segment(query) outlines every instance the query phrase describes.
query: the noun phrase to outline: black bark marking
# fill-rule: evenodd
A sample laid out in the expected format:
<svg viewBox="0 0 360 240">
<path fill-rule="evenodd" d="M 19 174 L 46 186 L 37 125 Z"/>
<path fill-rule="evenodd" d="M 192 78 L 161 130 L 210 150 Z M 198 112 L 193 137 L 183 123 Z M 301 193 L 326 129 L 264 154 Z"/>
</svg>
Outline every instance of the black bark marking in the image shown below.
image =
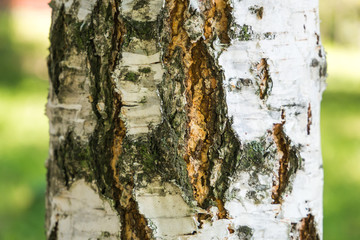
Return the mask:
<svg viewBox="0 0 360 240">
<path fill-rule="evenodd" d="M 269 66 L 267 62 L 267 59 L 263 58 L 262 58 L 258 64 L 256 66 L 256 77 L 258 78 L 259 86 L 259 91 L 260 99 L 265 99 L 270 95 L 272 87 L 272 80 L 270 76 L 269 70 Z"/>
<path fill-rule="evenodd" d="M 310 130 L 312 122 L 312 115 L 311 104 L 309 103 L 307 111 L 307 135 L 310 135 Z"/>
<path fill-rule="evenodd" d="M 311 67 L 317 67 L 319 65 L 319 61 L 315 58 L 313 60 L 312 58 Z"/>
<path fill-rule="evenodd" d="M 263 16 L 264 9 L 261 5 L 261 7 L 256 5 L 255 6 L 249 7 L 249 9 L 251 13 L 256 15 L 259 20 L 261 20 Z"/>
<path fill-rule="evenodd" d="M 64 6 L 62 6 L 59 11 L 58 18 L 52 21 L 55 21 L 52 27 L 50 34 L 50 40 L 51 44 L 50 47 L 50 54 L 48 58 L 48 68 L 50 80 L 54 89 L 55 94 L 58 95 L 60 86 L 61 85 L 60 81 L 59 76 L 63 69 L 60 63 L 64 60 L 67 45 L 66 41 L 67 37 L 66 36 L 66 32 L 65 13 Z"/>
<path fill-rule="evenodd" d="M 61 170 L 63 174 L 63 178 L 65 186 L 69 188 L 75 179 L 79 179 L 84 178 L 91 182 L 92 172 L 89 165 L 92 158 L 91 150 L 85 145 L 75 138 L 74 133 L 70 130 L 65 137 L 64 141 L 58 145 L 54 147 L 54 157 L 57 161 L 58 166 Z"/>
<path fill-rule="evenodd" d="M 55 225 L 52 229 L 49 237 L 48 240 L 57 240 L 58 238 L 58 221 L 56 221 Z"/>
<path fill-rule="evenodd" d="M 241 226 L 236 230 L 238 237 L 239 235 L 239 239 L 244 240 L 250 240 L 252 238 L 253 234 L 253 229 L 247 226 Z"/>
</svg>

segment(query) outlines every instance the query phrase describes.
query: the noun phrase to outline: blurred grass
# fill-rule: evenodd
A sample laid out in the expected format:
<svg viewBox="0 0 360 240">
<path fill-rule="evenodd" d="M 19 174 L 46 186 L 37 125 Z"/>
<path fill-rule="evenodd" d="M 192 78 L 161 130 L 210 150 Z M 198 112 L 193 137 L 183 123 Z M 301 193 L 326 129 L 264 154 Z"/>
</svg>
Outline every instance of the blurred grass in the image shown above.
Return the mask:
<svg viewBox="0 0 360 240">
<path fill-rule="evenodd" d="M 323 154 L 325 181 L 324 190 L 324 239 L 329 240 L 336 240 L 341 239 L 356 240 L 360 239 L 360 139 L 360 68 L 357 63 L 360 56 L 360 50 L 355 48 L 342 48 L 329 44 L 325 46 L 328 53 L 327 57 L 328 63 L 328 86 L 323 95 L 321 117 L 322 152 Z"/>
<path fill-rule="evenodd" d="M 355 46 L 360 47 L 360 0 L 319 0 L 320 8 L 321 29 L 321 33 L 322 37 L 328 41 L 334 42 L 340 45 L 345 46 Z"/>
<path fill-rule="evenodd" d="M 13 32 L 11 18 L 8 12 L 0 11 L 0 18 L 0 133 L 0 232 L 0 239 L 8 240 L 17 239 L 44 239 L 45 193 L 45 170 L 44 163 L 48 154 L 48 122 L 44 114 L 48 83 L 45 79 L 40 79 L 33 71 L 24 70 L 24 63 L 29 57 L 35 60 L 39 57 L 45 61 L 45 55 L 38 57 L 39 47 L 33 44 L 20 44 L 13 39 Z"/>
<path fill-rule="evenodd" d="M 0 151 L 0 239 L 12 240 L 21 239 L 44 239 L 45 172 L 44 163 L 47 157 L 48 141 L 48 121 L 44 114 L 44 106 L 46 101 L 47 91 L 46 70 L 44 65 L 36 66 L 37 62 L 45 61 L 45 46 L 20 42 L 14 36 L 9 13 L 0 12 Z M 360 68 L 357 63 L 360 58 L 360 50 L 355 48 L 345 48 L 330 44 L 324 44 L 328 55 L 329 74 L 328 87 L 323 96 L 321 118 L 322 149 L 324 162 L 325 177 L 324 198 L 324 240 L 360 240 L 360 105 Z"/>
</svg>

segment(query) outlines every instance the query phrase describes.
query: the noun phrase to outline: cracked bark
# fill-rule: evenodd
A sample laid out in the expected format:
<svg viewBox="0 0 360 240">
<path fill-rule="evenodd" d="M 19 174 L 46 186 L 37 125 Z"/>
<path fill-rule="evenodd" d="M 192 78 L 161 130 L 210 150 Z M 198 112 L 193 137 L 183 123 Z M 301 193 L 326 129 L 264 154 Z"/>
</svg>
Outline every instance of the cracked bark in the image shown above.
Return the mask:
<svg viewBox="0 0 360 240">
<path fill-rule="evenodd" d="M 48 61 L 50 84 L 47 111 L 50 122 L 50 149 L 47 163 L 48 175 L 46 226 L 48 239 L 212 239 L 317 239 L 321 238 L 322 211 L 321 205 L 322 171 L 319 138 L 319 106 L 326 70 L 324 53 L 319 40 L 317 20 L 316 4 L 310 1 L 301 6 L 288 3 L 280 5 L 249 5 L 246 1 L 144 0 L 75 0 L 69 1 L 53 0 L 50 4 L 53 9 L 50 39 L 51 45 Z M 277 18 L 272 9 L 278 14 L 295 21 L 281 21 L 274 25 L 268 20 Z M 296 24 L 307 25 L 305 32 L 297 32 Z M 311 53 L 304 64 L 304 54 L 295 51 Z M 288 51 L 298 53 L 289 58 Z"/>
</svg>

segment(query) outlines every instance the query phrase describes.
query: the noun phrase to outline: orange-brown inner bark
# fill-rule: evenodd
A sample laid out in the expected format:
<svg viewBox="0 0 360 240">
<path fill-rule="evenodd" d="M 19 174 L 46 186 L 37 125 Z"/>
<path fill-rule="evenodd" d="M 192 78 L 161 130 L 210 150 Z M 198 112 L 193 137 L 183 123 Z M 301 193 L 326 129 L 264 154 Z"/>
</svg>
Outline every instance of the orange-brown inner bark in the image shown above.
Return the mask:
<svg viewBox="0 0 360 240">
<path fill-rule="evenodd" d="M 187 124 L 186 149 L 184 157 L 187 165 L 187 169 L 191 184 L 192 184 L 194 197 L 201 207 L 208 196 L 210 191 L 209 180 L 209 172 L 210 162 L 208 154 L 211 146 L 213 142 L 212 138 L 215 133 L 216 115 L 216 93 L 218 85 L 219 74 L 212 56 L 208 50 L 207 44 L 216 34 L 222 43 L 229 43 L 230 39 L 227 34 L 229 25 L 231 8 L 228 2 L 224 0 L 217 0 L 209 4 L 210 7 L 204 12 L 205 17 L 204 32 L 205 39 L 200 39 L 195 42 L 191 42 L 190 38 L 183 26 L 188 13 L 187 11 L 189 3 L 187 0 L 182 1 L 168 0 L 167 3 L 170 10 L 169 23 L 170 21 L 171 37 L 168 54 L 165 59 L 172 59 L 174 52 L 179 47 L 182 51 L 182 62 L 186 75 L 185 84 L 186 88 L 187 112 L 188 119 Z"/>
<path fill-rule="evenodd" d="M 289 161 L 290 149 L 290 145 L 287 139 L 283 130 L 283 125 L 284 123 L 274 124 L 273 129 L 273 138 L 275 142 L 277 147 L 278 153 L 280 156 L 279 164 L 278 179 L 278 183 L 273 185 L 272 195 L 273 203 L 274 204 L 280 204 L 282 201 L 282 194 L 285 190 L 287 185 L 288 185 L 289 177 L 288 173 L 289 169 Z"/>
<path fill-rule="evenodd" d="M 113 122 L 113 140 L 111 149 L 112 157 L 110 161 L 110 165 L 113 176 L 113 186 L 114 198 L 116 202 L 116 208 L 122 216 L 122 228 L 121 239 L 132 240 L 138 239 L 141 240 L 147 240 L 152 238 L 152 232 L 147 223 L 147 221 L 144 216 L 139 213 L 138 207 L 132 193 L 133 187 L 133 182 L 129 183 L 121 183 L 119 179 L 119 172 L 117 166 L 122 150 L 123 141 L 126 135 L 126 129 L 124 121 L 120 118 L 120 114 L 122 105 L 120 94 L 115 89 L 115 84 L 113 84 L 113 112 L 112 116 Z M 112 6 L 112 11 L 114 19 L 114 29 L 112 42 L 113 48 L 110 65 L 113 71 L 116 66 L 116 64 L 126 32 L 123 22 L 119 18 L 119 3 L 115 0 L 111 2 Z"/>
</svg>

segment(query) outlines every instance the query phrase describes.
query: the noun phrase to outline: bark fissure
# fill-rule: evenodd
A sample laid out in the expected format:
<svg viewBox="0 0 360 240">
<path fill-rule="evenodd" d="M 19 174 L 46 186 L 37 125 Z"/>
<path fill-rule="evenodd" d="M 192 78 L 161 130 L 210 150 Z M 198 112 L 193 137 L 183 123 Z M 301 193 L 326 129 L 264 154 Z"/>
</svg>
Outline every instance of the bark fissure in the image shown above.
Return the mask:
<svg viewBox="0 0 360 240">
<path fill-rule="evenodd" d="M 318 240 L 320 239 L 318 233 L 317 235 L 315 220 L 314 221 L 314 217 L 312 214 L 308 214 L 307 217 L 302 219 L 300 224 L 300 240 Z"/>
<path fill-rule="evenodd" d="M 204 22 L 204 26 L 203 30 L 205 39 L 201 38 L 193 42 L 184 26 L 186 20 L 191 14 L 187 11 L 189 3 L 186 1 L 168 1 L 171 40 L 169 40 L 168 53 L 164 56 L 167 64 L 174 55 L 178 48 L 182 53 L 182 65 L 184 69 L 187 122 L 187 127 L 185 139 L 185 150 L 184 159 L 187 165 L 187 171 L 193 190 L 193 195 L 199 206 L 204 207 L 208 205 L 211 201 L 215 201 L 220 211 L 219 217 L 224 218 L 226 215 L 221 199 L 216 199 L 220 196 L 214 196 L 214 186 L 210 186 L 211 169 L 215 165 L 215 161 L 223 161 L 211 152 L 219 150 L 213 148 L 221 146 L 221 143 L 225 130 L 219 131 L 217 123 L 225 121 L 224 125 L 228 125 L 226 118 L 226 110 L 219 112 L 219 105 L 224 103 L 224 96 L 222 87 L 223 75 L 209 49 L 209 47 L 217 36 L 222 44 L 228 44 L 230 40 L 228 33 L 231 20 L 231 7 L 227 1 L 220 0 L 209 4 L 207 9 L 203 12 Z M 231 128 L 225 128 L 229 135 L 233 134 Z"/>
<path fill-rule="evenodd" d="M 311 126 L 312 122 L 312 115 L 311 104 L 309 103 L 307 111 L 307 135 L 310 135 Z"/>
<path fill-rule="evenodd" d="M 56 221 L 55 225 L 51 231 L 50 235 L 49 236 L 48 240 L 57 240 L 58 238 L 58 221 Z"/>
<path fill-rule="evenodd" d="M 119 59 L 122 45 L 124 40 L 124 34 L 126 33 L 126 29 L 122 20 L 120 17 L 120 12 L 119 7 L 120 1 L 118 0 L 112 0 L 111 4 L 109 4 L 109 9 L 111 5 L 111 10 L 113 17 L 114 27 L 113 25 L 112 44 L 112 49 L 111 53 L 112 55 L 110 59 L 109 58 L 110 63 L 109 64 L 111 67 L 112 71 L 114 70 Z"/>
<path fill-rule="evenodd" d="M 229 31 L 232 19 L 232 8 L 227 0 L 216 0 L 209 3 L 210 7 L 204 14 L 205 15 L 204 32 L 204 36 L 206 40 L 212 40 L 216 35 L 219 39 L 221 44 L 229 44 L 230 42 Z"/>
<path fill-rule="evenodd" d="M 263 58 L 262 58 L 258 64 L 256 66 L 257 76 L 259 79 L 259 89 L 260 99 L 266 99 L 270 93 L 272 86 L 272 81 L 269 74 L 269 66 L 267 62 L 267 59 Z"/>
<path fill-rule="evenodd" d="M 293 235 L 291 239 L 302 240 L 320 240 L 320 236 L 317 232 L 316 224 L 314 216 L 312 214 L 308 214 L 306 217 L 302 218 L 300 222 L 296 223 L 292 223 L 292 227 L 291 231 L 292 235 Z"/>
<path fill-rule="evenodd" d="M 132 178 L 129 182 L 120 182 L 119 170 L 117 166 L 118 165 L 119 157 L 122 153 L 123 144 L 126 133 L 126 129 L 124 121 L 121 118 L 121 109 L 122 105 L 121 95 L 117 92 L 116 87 L 114 82 L 112 82 L 113 100 L 113 111 L 112 115 L 113 123 L 113 131 L 111 147 L 111 153 L 112 155 L 110 164 L 113 174 L 113 180 L 114 182 L 113 187 L 115 187 L 114 196 L 116 208 L 121 216 L 122 226 L 121 239 L 151 239 L 151 230 L 148 226 L 147 221 L 143 215 L 139 212 L 136 200 L 134 198 L 133 193 L 134 183 Z M 112 57 L 109 64 L 112 68 L 112 72 L 114 70 L 121 56 L 121 49 L 124 42 L 124 36 L 126 36 L 126 31 L 124 23 L 120 18 L 119 5 L 118 1 L 114 0 L 112 4 L 112 9 L 114 21 L 114 28 L 112 42 Z"/>
<path fill-rule="evenodd" d="M 283 193 L 287 190 L 291 190 L 291 177 L 301 166 L 301 162 L 302 160 L 299 153 L 299 147 L 291 146 L 291 142 L 285 133 L 283 128 L 285 121 L 281 123 L 275 124 L 273 126 L 273 138 L 276 145 L 279 159 L 279 165 L 278 174 L 273 182 L 272 194 L 273 204 L 281 204 L 283 201 Z"/>
<path fill-rule="evenodd" d="M 60 82 L 59 76 L 62 70 L 61 63 L 65 56 L 65 50 L 67 43 L 66 38 L 66 34 L 65 15 L 64 6 L 62 6 L 59 11 L 59 14 L 52 27 L 52 32 L 51 30 L 50 39 L 51 45 L 49 49 L 51 53 L 48 58 L 48 66 L 49 76 L 53 86 L 55 94 L 57 95 L 59 94 Z"/>
<path fill-rule="evenodd" d="M 216 114 L 214 110 L 215 100 L 215 93 L 217 85 L 217 80 L 209 63 L 208 62 L 210 57 L 206 51 L 205 44 L 200 40 L 191 50 L 191 58 L 193 62 L 190 66 L 186 82 L 188 109 L 188 140 L 186 150 L 185 160 L 187 163 L 187 168 L 194 190 L 194 196 L 200 206 L 202 206 L 209 193 L 209 169 L 210 161 L 208 158 L 209 147 L 214 143 L 212 137 L 215 133 L 215 124 Z"/>
<path fill-rule="evenodd" d="M 115 208 L 118 211 L 122 225 L 121 239 L 151 239 L 151 233 L 146 220 L 139 212 L 138 207 L 132 192 L 134 185 L 133 181 L 120 182 L 118 165 L 119 157 L 122 153 L 122 146 L 126 133 L 125 125 L 120 116 L 122 106 L 121 95 L 117 92 L 112 73 L 121 58 L 121 51 L 126 32 L 120 14 L 118 1 L 112 1 L 107 5 L 99 1 L 94 7 L 87 30 L 88 37 L 87 52 L 90 71 L 91 69 L 92 90 L 90 99 L 94 112 L 98 119 L 98 123 L 93 134 L 90 139 L 91 153 L 91 167 L 95 175 L 96 181 L 101 193 L 105 196 L 114 200 Z M 100 40 L 99 35 L 104 33 L 96 31 L 110 32 L 111 36 L 110 40 Z M 104 105 L 101 110 L 100 104 Z M 112 19 L 113 25 L 109 21 Z"/>
<path fill-rule="evenodd" d="M 272 196 L 274 205 L 275 204 L 280 204 L 282 201 L 282 194 L 285 190 L 286 186 L 288 185 L 289 175 L 288 176 L 289 168 L 288 170 L 289 164 L 289 159 L 290 145 L 286 136 L 283 130 L 283 123 L 280 124 L 274 124 L 273 131 L 273 137 L 275 142 L 277 146 L 278 152 L 280 156 L 279 164 L 278 179 L 278 183 L 274 185 L 273 186 Z"/>
</svg>

